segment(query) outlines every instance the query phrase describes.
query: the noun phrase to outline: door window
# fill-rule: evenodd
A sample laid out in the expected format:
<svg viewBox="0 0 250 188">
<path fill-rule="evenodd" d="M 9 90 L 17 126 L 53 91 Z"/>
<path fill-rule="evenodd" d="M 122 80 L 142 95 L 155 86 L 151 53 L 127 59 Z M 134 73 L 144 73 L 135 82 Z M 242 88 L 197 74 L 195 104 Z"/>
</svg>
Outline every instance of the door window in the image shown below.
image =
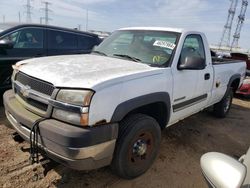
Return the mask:
<svg viewBox="0 0 250 188">
<path fill-rule="evenodd" d="M 20 49 L 33 48 L 43 48 L 44 44 L 43 45 L 44 38 L 44 34 L 43 29 L 35 28 L 25 28 L 27 29 L 22 29 L 18 31 L 12 33 L 4 37 L 3 39 L 12 42 L 14 46 L 14 48 Z"/>
<path fill-rule="evenodd" d="M 187 55 L 192 56 L 194 56 L 202 58 L 205 60 L 205 52 L 203 43 L 202 39 L 200 35 L 188 35 L 185 40 L 183 46 L 181 53 L 180 59 L 185 58 L 186 58 Z M 185 61 L 181 61 L 179 62 L 183 62 Z"/>
<path fill-rule="evenodd" d="M 58 31 L 50 30 L 48 32 L 48 48 L 51 49 L 77 49 L 77 36 L 74 34 Z"/>
</svg>

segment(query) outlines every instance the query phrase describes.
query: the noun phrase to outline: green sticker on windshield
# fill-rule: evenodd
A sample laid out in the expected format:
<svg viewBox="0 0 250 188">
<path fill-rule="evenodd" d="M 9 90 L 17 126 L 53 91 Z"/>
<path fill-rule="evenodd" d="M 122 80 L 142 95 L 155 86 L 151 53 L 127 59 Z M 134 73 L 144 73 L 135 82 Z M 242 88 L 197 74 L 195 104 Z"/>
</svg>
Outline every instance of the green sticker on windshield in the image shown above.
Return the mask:
<svg viewBox="0 0 250 188">
<path fill-rule="evenodd" d="M 174 49 L 176 45 L 173 43 L 166 41 L 156 40 L 153 45 L 154 46 L 162 47 L 163 48 L 167 48 L 173 50 Z"/>
</svg>

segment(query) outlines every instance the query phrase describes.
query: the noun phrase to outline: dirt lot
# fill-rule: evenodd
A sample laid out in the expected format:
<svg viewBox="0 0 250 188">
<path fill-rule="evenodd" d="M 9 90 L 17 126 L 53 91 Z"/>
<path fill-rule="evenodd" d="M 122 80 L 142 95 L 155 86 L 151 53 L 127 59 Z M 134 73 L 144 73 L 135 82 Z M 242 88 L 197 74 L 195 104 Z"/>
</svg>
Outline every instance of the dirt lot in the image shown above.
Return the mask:
<svg viewBox="0 0 250 188">
<path fill-rule="evenodd" d="M 108 167 L 93 171 L 85 172 L 74 171 L 63 166 L 52 162 L 45 165 L 29 165 L 28 158 L 30 153 L 21 151 L 21 147 L 30 148 L 27 143 L 17 143 L 10 137 L 14 131 L 4 126 L 8 124 L 4 116 L 4 110 L 0 106 L 0 187 L 117 187 L 121 188 L 134 187 L 138 188 L 161 187 L 207 187 L 201 174 L 199 164 L 199 160 L 202 154 L 209 151 L 219 151 L 234 156 L 239 156 L 246 151 L 250 144 L 250 123 L 249 119 L 250 113 L 250 101 L 238 99 L 234 99 L 232 108 L 230 113 L 226 119 L 218 119 L 212 116 L 211 112 L 205 111 L 191 117 L 163 131 L 162 136 L 161 149 L 158 158 L 148 172 L 139 178 L 130 181 L 121 179 L 112 174 Z"/>
</svg>

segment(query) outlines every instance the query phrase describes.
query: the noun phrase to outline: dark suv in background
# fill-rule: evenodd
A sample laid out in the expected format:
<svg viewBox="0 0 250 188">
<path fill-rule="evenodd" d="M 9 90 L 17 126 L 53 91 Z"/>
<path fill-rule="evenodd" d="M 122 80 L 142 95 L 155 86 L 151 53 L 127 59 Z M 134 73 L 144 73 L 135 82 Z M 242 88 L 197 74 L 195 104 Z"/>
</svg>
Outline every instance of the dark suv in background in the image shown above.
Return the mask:
<svg viewBox="0 0 250 188">
<path fill-rule="evenodd" d="M 0 92 L 1 92 L 11 87 L 11 83 L 12 65 L 18 61 L 30 58 L 46 56 L 58 55 L 77 54 L 83 54 L 90 53 L 93 47 L 99 44 L 102 40 L 96 34 L 63 28 L 52 26 L 41 25 L 31 24 L 26 24 L 24 25 L 18 25 L 2 31 L 0 29 Z"/>
</svg>

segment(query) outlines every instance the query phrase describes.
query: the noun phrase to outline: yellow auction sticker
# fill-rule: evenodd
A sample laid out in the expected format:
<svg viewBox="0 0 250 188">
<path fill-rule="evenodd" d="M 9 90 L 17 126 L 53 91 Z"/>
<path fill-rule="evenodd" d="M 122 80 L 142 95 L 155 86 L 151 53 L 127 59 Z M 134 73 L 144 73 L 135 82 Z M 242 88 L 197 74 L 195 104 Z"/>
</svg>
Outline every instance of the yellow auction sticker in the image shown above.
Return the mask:
<svg viewBox="0 0 250 188">
<path fill-rule="evenodd" d="M 158 56 L 153 56 L 153 59 L 152 59 L 154 63 L 158 63 L 163 62 L 167 60 L 167 58 L 163 56 L 157 55 Z"/>
</svg>

